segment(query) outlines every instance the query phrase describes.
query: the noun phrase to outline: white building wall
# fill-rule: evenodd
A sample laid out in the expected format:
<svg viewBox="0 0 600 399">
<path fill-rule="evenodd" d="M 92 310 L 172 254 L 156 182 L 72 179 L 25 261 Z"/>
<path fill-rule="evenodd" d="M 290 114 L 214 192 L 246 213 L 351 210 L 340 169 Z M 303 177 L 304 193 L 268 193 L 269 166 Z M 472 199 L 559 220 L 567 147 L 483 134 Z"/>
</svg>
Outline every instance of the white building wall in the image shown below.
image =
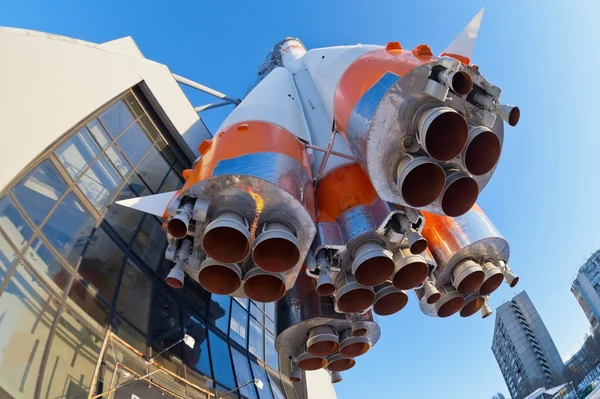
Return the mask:
<svg viewBox="0 0 600 399">
<path fill-rule="evenodd" d="M 208 130 L 202 125 L 197 114 L 166 66 L 146 59 L 130 37 L 117 40 L 100 45 L 55 35 L 32 31 L 0 27 L 0 50 L 3 60 L 0 64 L 0 133 L 2 140 L 0 151 L 1 166 L 0 171 L 0 191 L 26 166 L 56 140 L 93 112 L 124 91 L 144 81 L 169 121 L 166 126 L 172 126 L 176 131 L 171 134 L 179 134 L 194 154 L 198 155 L 197 147 L 202 140 L 210 137 Z"/>
<path fill-rule="evenodd" d="M 329 373 L 324 369 L 313 371 L 309 371 L 305 372 L 305 377 L 307 393 L 307 399 L 336 399 L 337 397 L 334 390 Z"/>
</svg>

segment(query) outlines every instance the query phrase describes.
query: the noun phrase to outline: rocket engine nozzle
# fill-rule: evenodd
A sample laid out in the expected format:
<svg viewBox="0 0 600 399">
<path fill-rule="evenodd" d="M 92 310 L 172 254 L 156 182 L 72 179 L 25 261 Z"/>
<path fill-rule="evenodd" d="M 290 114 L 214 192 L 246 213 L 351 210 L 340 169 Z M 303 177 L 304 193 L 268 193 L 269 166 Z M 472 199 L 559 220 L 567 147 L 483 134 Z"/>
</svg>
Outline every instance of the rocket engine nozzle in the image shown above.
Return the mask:
<svg viewBox="0 0 600 399">
<path fill-rule="evenodd" d="M 473 82 L 471 76 L 465 71 L 460 71 L 452 72 L 446 69 L 439 72 L 436 77 L 436 80 L 450 88 L 456 93 L 460 95 L 466 95 L 472 90 L 473 86 Z"/>
<path fill-rule="evenodd" d="M 368 338 L 364 336 L 357 337 L 353 336 L 350 330 L 344 330 L 340 335 L 340 344 L 339 355 L 344 358 L 354 358 L 362 355 L 366 353 L 371 347 Z M 335 370 L 338 371 L 343 371 L 341 370 Z"/>
<path fill-rule="evenodd" d="M 375 294 L 372 288 L 361 285 L 355 281 L 354 276 L 348 273 L 338 275 L 336 282 L 336 288 L 335 301 L 340 312 L 349 313 L 356 313 L 361 312 L 369 308 L 373 303 L 375 298 Z"/>
<path fill-rule="evenodd" d="M 407 204 L 414 207 L 422 207 L 431 204 L 443 191 L 446 178 L 442 167 L 426 156 L 415 156 L 406 154 L 400 161 L 397 167 L 397 186 Z"/>
<path fill-rule="evenodd" d="M 334 384 L 342 381 L 343 379 L 343 378 L 340 372 L 330 372 L 331 376 L 331 382 Z"/>
<path fill-rule="evenodd" d="M 463 306 L 465 302 L 465 298 L 456 291 L 451 285 L 448 284 L 444 286 L 439 288 L 441 294 L 441 298 L 436 302 L 435 307 L 436 312 L 438 317 L 443 318 L 449 317 L 459 311 Z"/>
<path fill-rule="evenodd" d="M 423 283 L 423 287 L 426 300 L 427 304 L 434 304 L 440 300 L 441 296 L 441 294 L 430 279 L 426 279 Z"/>
<path fill-rule="evenodd" d="M 396 288 L 389 282 L 387 282 L 375 288 L 376 293 L 375 302 L 373 305 L 373 312 L 381 316 L 391 315 L 398 312 L 404 308 L 408 301 L 408 296 L 405 291 Z"/>
<path fill-rule="evenodd" d="M 289 377 L 292 382 L 298 382 L 302 381 L 302 372 L 300 371 L 296 362 L 292 362 L 291 368 L 290 377 Z"/>
<path fill-rule="evenodd" d="M 382 283 L 388 279 L 392 274 L 395 266 L 392 253 L 383 247 L 380 243 L 373 241 L 368 241 L 361 244 L 355 249 L 352 267 L 352 272 L 357 283 L 366 286 L 374 286 Z"/>
<path fill-rule="evenodd" d="M 228 295 L 233 293 L 241 286 L 242 280 L 242 272 L 238 264 L 220 262 L 211 258 L 207 258 L 201 263 L 198 275 L 198 281 L 204 289 L 212 293 L 222 295 Z"/>
<path fill-rule="evenodd" d="M 299 369 L 306 371 L 311 371 L 318 370 L 325 367 L 327 365 L 327 361 L 325 358 L 314 356 L 307 352 L 302 352 L 297 358 L 297 365 Z"/>
<path fill-rule="evenodd" d="M 447 216 L 456 217 L 463 215 L 472 208 L 476 201 L 479 194 L 479 187 L 477 181 L 467 173 L 458 169 L 453 168 L 449 168 L 445 187 L 441 197 L 441 206 L 443 211 Z"/>
<path fill-rule="evenodd" d="M 338 354 L 335 354 L 327 358 L 327 369 L 332 372 L 337 373 L 351 369 L 356 364 L 355 360 L 351 358 L 347 358 L 343 357 Z"/>
<path fill-rule="evenodd" d="M 220 262 L 229 263 L 236 263 L 241 261 L 246 258 L 250 251 L 250 240 L 249 229 L 245 219 L 241 216 L 233 212 L 228 211 L 220 214 L 206 227 L 203 239 L 203 246 L 204 250 L 208 256 Z"/>
<path fill-rule="evenodd" d="M 468 259 L 459 263 L 452 271 L 453 284 L 459 294 L 468 294 L 478 289 L 482 285 L 485 275 L 482 266 L 473 261 Z"/>
<path fill-rule="evenodd" d="M 464 148 L 467 142 L 468 136 L 468 126 L 466 121 L 460 114 L 450 107 L 437 107 L 423 112 L 418 119 L 418 125 L 419 141 L 424 150 L 433 158 L 439 161 L 448 161 L 456 157 Z"/>
<path fill-rule="evenodd" d="M 471 129 L 466 147 L 462 155 L 463 162 L 466 168 L 472 175 L 477 176 L 483 175 L 492 170 L 499 160 L 501 151 L 501 143 L 499 137 L 495 133 L 484 127 L 479 126 Z"/>
<path fill-rule="evenodd" d="M 312 355 L 321 357 L 328 356 L 338 351 L 339 347 L 339 338 L 335 328 L 325 325 L 315 327 L 310 330 L 307 342 L 307 351 Z"/>
<path fill-rule="evenodd" d="M 184 204 L 177 210 L 177 214 L 167 222 L 167 230 L 170 235 L 178 239 L 184 238 L 188 233 L 189 225 L 193 210 L 193 202 L 188 201 Z"/>
<path fill-rule="evenodd" d="M 243 288 L 246 295 L 251 299 L 258 302 L 274 302 L 281 298 L 286 293 L 286 288 L 284 276 L 280 273 L 273 273 L 267 272 L 257 267 L 253 267 L 244 276 Z"/>
<path fill-rule="evenodd" d="M 400 290 L 412 289 L 418 286 L 427 278 L 429 271 L 429 267 L 421 255 L 415 255 L 407 248 L 394 252 L 395 269 L 392 278 L 392 282 L 394 287 Z"/>
<path fill-rule="evenodd" d="M 254 244 L 253 257 L 255 264 L 263 270 L 271 272 L 284 272 L 294 267 L 298 262 L 300 258 L 300 252 L 299 243 L 292 231 L 285 223 L 277 222 L 266 222 L 262 231 L 257 238 Z"/>
<path fill-rule="evenodd" d="M 480 311 L 482 319 L 484 319 L 488 317 L 493 313 L 491 307 L 490 307 L 488 302 L 488 298 L 486 296 L 484 304 L 481 308 Z"/>
<path fill-rule="evenodd" d="M 481 309 L 485 305 L 485 300 L 482 295 L 475 293 L 465 296 L 465 303 L 461 309 L 459 314 L 462 318 L 471 316 Z"/>
<path fill-rule="evenodd" d="M 505 104 L 498 104 L 496 107 L 496 111 L 499 116 L 512 127 L 517 125 L 520 119 L 520 110 L 518 106 L 514 106 Z"/>
<path fill-rule="evenodd" d="M 504 278 L 502 270 L 493 263 L 488 261 L 483 264 L 483 269 L 485 273 L 484 283 L 479 287 L 479 293 L 482 295 L 489 295 L 499 288 Z"/>
<path fill-rule="evenodd" d="M 179 289 L 183 288 L 185 275 L 184 270 L 184 264 L 180 263 L 176 263 L 174 267 L 170 271 L 165 280 L 167 284 L 173 288 Z"/>
</svg>

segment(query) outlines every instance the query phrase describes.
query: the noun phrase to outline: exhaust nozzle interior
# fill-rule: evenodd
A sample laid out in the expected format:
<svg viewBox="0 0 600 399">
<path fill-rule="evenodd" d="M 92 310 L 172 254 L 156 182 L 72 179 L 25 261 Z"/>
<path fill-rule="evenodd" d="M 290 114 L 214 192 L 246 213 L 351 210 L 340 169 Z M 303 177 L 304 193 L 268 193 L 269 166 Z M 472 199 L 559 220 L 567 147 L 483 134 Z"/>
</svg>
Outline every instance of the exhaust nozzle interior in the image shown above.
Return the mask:
<svg viewBox="0 0 600 399">
<path fill-rule="evenodd" d="M 184 238 L 188 233 L 189 225 L 192 214 L 193 208 L 193 202 L 187 202 L 177 210 L 177 214 L 167 222 L 167 230 L 169 234 L 175 238 L 180 239 Z"/>
<path fill-rule="evenodd" d="M 302 352 L 297 358 L 297 365 L 300 370 L 309 371 L 319 370 L 319 369 L 323 368 L 327 365 L 327 361 L 325 358 L 319 357 L 314 356 L 307 352 Z"/>
<path fill-rule="evenodd" d="M 479 187 L 477 181 L 466 172 L 455 169 L 451 169 L 447 176 L 445 188 L 441 196 L 440 204 L 443 211 L 447 216 L 456 217 L 463 215 L 472 208 L 476 201 L 479 194 Z"/>
<path fill-rule="evenodd" d="M 349 273 L 340 274 L 336 280 L 336 287 L 335 300 L 339 311 L 345 313 L 356 313 L 361 312 L 369 308 L 373 303 L 375 298 L 375 294 L 372 288 L 358 284 L 354 279 L 353 275 Z"/>
<path fill-rule="evenodd" d="M 423 112 L 419 118 L 418 123 L 419 141 L 426 152 L 433 158 L 439 161 L 448 161 L 456 157 L 465 147 L 468 137 L 468 125 L 464 118 L 457 112 L 453 109 L 448 107 L 437 107 Z"/>
<path fill-rule="evenodd" d="M 406 248 L 395 252 L 393 257 L 395 265 L 394 272 L 392 276 L 392 280 L 393 286 L 400 290 L 412 289 L 420 285 L 427 277 L 429 273 L 429 267 L 421 255 L 415 255 L 411 253 L 410 249 Z"/>
<path fill-rule="evenodd" d="M 479 287 L 479 293 L 482 295 L 489 295 L 495 291 L 501 285 L 504 278 L 503 274 L 500 268 L 493 263 L 488 261 L 483 264 L 483 269 L 485 273 L 484 283 Z"/>
<path fill-rule="evenodd" d="M 262 231 L 257 238 L 254 244 L 253 253 L 253 259 L 256 265 L 265 271 L 274 272 L 284 272 L 294 267 L 300 259 L 300 252 L 299 243 L 292 231 L 285 223 L 275 222 L 267 222 L 263 227 Z"/>
<path fill-rule="evenodd" d="M 409 205 L 417 208 L 426 206 L 432 203 L 443 192 L 446 177 L 442 167 L 426 156 L 421 156 L 405 155 L 400 161 L 397 167 L 397 186 L 405 202 Z"/>
<path fill-rule="evenodd" d="M 483 175 L 492 170 L 497 163 L 500 157 L 501 147 L 500 139 L 495 133 L 484 127 L 479 126 L 472 129 L 470 133 L 467 145 L 462 157 L 466 168 L 472 175 L 478 176 Z"/>
<path fill-rule="evenodd" d="M 344 358 L 354 358 L 362 355 L 366 353 L 371 347 L 370 343 L 367 336 L 353 337 L 350 330 L 344 330 L 340 335 L 340 344 L 339 355 Z"/>
<path fill-rule="evenodd" d="M 246 258 L 250 251 L 250 239 L 249 230 L 244 218 L 233 212 L 223 212 L 216 217 L 205 229 L 203 240 L 203 247 L 206 254 L 210 257 L 220 262 L 229 263 L 237 263 Z"/>
<path fill-rule="evenodd" d="M 344 358 L 338 354 L 334 354 L 327 359 L 327 369 L 332 372 L 340 372 L 348 370 L 352 368 L 356 363 L 355 359 L 349 358 Z"/>
<path fill-rule="evenodd" d="M 374 286 L 382 283 L 388 279 L 392 274 L 395 266 L 392 253 L 377 242 L 373 241 L 368 241 L 359 245 L 354 252 L 354 258 L 352 266 L 352 272 L 356 281 L 360 284 L 366 286 Z"/>
<path fill-rule="evenodd" d="M 328 296 L 334 294 L 335 290 L 335 285 L 333 281 L 329 275 L 326 269 L 324 270 L 320 270 L 319 276 L 317 280 L 317 289 L 316 287 L 317 293 L 321 296 Z"/>
<path fill-rule="evenodd" d="M 331 382 L 334 384 L 342 381 L 343 379 L 343 378 L 340 372 L 330 372 L 331 378 Z"/>
<path fill-rule="evenodd" d="M 197 278 L 201 286 L 208 291 L 215 294 L 224 295 L 228 295 L 233 293 L 241 286 L 242 280 L 242 273 L 240 267 L 236 264 L 225 263 L 217 261 L 211 258 L 206 258 L 200 266 Z"/>
<path fill-rule="evenodd" d="M 307 351 L 312 355 L 322 357 L 328 356 L 338 351 L 339 347 L 339 338 L 335 329 L 326 325 L 324 325 L 315 327 L 310 330 L 307 342 Z"/>
<path fill-rule="evenodd" d="M 483 296 L 476 293 L 465 296 L 465 303 L 461 309 L 459 313 L 461 317 L 468 317 L 473 315 L 483 307 L 485 300 Z"/>
<path fill-rule="evenodd" d="M 459 263 L 452 271 L 453 284 L 459 294 L 467 294 L 479 289 L 483 282 L 485 277 L 485 274 L 482 267 L 477 263 L 472 260 L 468 259 Z"/>
<path fill-rule="evenodd" d="M 376 293 L 375 302 L 373 306 L 373 312 L 381 316 L 387 316 L 398 312 L 404 308 L 408 301 L 408 296 L 405 291 L 396 288 L 389 282 L 387 282 L 382 285 L 375 288 Z"/>
<path fill-rule="evenodd" d="M 465 298 L 456 291 L 450 284 L 447 284 L 442 287 L 438 288 L 441 294 L 441 298 L 436 302 L 435 307 L 437 316 L 441 318 L 445 318 L 450 316 L 458 312 L 463 306 L 465 302 Z"/>
<path fill-rule="evenodd" d="M 281 273 L 269 273 L 257 267 L 254 267 L 245 274 L 243 288 L 246 295 L 251 299 L 258 302 L 273 302 L 283 297 L 286 291 L 286 287 L 284 277 Z"/>
<path fill-rule="evenodd" d="M 184 270 L 185 266 L 181 263 L 176 263 L 170 271 L 165 280 L 167 284 L 173 288 L 179 289 L 183 288 L 185 276 Z"/>
</svg>

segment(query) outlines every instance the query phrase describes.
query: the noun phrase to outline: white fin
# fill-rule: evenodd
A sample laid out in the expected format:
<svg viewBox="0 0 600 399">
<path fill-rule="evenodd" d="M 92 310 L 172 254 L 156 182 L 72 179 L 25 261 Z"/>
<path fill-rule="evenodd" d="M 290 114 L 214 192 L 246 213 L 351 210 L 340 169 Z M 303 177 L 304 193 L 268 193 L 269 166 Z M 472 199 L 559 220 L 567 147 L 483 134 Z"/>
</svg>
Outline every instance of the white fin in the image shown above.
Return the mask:
<svg viewBox="0 0 600 399">
<path fill-rule="evenodd" d="M 471 59 L 472 57 L 472 53 L 477 37 L 479 29 L 481 24 L 484 11 L 483 7 L 468 24 L 464 29 L 443 52 L 444 53 L 459 55 Z"/>
<path fill-rule="evenodd" d="M 162 218 L 170 202 L 177 192 L 173 191 L 142 197 L 138 197 L 117 201 L 116 204 L 134 209 L 158 216 Z"/>
</svg>

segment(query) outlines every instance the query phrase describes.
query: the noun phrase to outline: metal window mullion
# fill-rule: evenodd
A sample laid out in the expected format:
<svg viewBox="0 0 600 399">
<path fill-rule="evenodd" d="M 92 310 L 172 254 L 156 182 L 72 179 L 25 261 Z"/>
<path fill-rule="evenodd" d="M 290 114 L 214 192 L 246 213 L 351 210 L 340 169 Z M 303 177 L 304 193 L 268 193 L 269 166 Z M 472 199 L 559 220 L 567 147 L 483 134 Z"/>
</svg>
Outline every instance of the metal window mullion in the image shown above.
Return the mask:
<svg viewBox="0 0 600 399">
<path fill-rule="evenodd" d="M 140 106 L 144 113 L 144 114 L 158 133 L 158 135 L 162 140 L 168 147 L 168 142 L 164 136 L 163 135 L 160 128 L 156 125 L 150 116 L 140 100 L 133 90 L 131 90 L 131 93 L 134 98 Z M 157 141 L 157 139 L 152 138 L 153 143 Z"/>
<path fill-rule="evenodd" d="M 0 286 L 0 297 L 4 291 L 20 262 L 23 258 L 22 253 L 30 244 L 35 237 L 36 236 L 35 231 L 32 237 L 26 243 L 23 249 L 24 250 L 20 250 L 13 244 L 8 235 L 1 227 L 0 229 L 0 233 L 5 239 L 15 252 L 15 259 L 13 263 L 7 271 L 4 280 Z"/>
</svg>

